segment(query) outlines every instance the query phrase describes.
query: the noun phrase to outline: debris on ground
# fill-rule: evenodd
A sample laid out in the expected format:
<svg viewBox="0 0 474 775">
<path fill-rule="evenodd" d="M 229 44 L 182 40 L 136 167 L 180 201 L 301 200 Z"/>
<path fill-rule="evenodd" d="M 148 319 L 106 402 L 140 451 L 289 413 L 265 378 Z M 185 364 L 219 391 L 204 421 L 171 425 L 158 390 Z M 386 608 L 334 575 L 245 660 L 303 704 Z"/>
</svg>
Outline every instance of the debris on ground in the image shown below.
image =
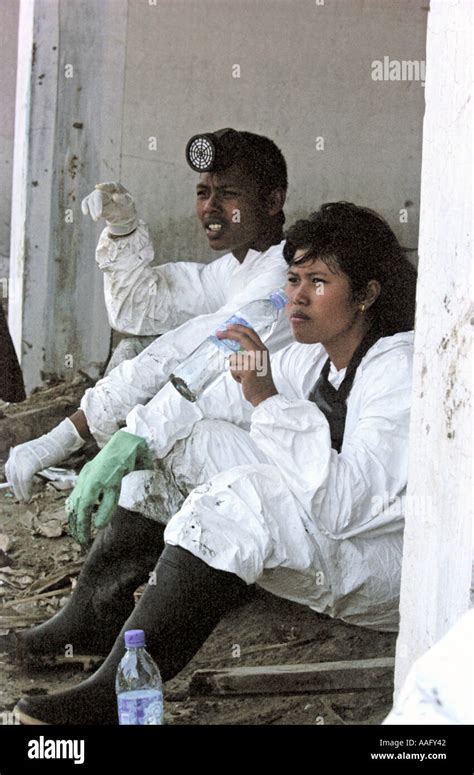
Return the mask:
<svg viewBox="0 0 474 775">
<path fill-rule="evenodd" d="M 260 590 L 255 599 L 223 619 L 208 640 L 186 668 L 165 686 L 166 708 L 166 723 L 179 725 L 196 724 L 379 724 L 391 709 L 392 687 L 382 686 L 350 692 L 342 688 L 324 693 L 292 693 L 287 686 L 282 694 L 229 696 L 193 696 L 190 689 L 193 676 L 197 670 L 216 670 L 277 665 L 290 665 L 394 657 L 395 634 L 378 633 L 342 623 Z M 75 583 L 84 559 L 84 550 L 65 532 L 64 501 L 68 494 L 53 491 L 43 484 L 38 484 L 33 502 L 24 505 L 6 497 L 6 491 L 0 491 L 0 550 L 8 559 L 8 564 L 0 567 L 0 634 L 31 626 L 51 617 L 65 604 Z M 91 659 L 89 663 L 71 665 L 71 659 L 55 660 L 55 667 L 22 667 L 12 664 L 8 656 L 0 654 L 0 712 L 10 712 L 20 697 L 29 693 L 61 691 L 84 679 L 84 670 L 95 669 L 101 661 Z M 62 531 L 55 537 L 48 537 L 39 526 L 59 525 L 52 533 Z"/>
<path fill-rule="evenodd" d="M 371 631 L 319 615 L 307 608 L 259 590 L 255 598 L 223 619 L 200 650 L 182 672 L 165 686 L 165 723 L 175 725 L 206 724 L 309 724 L 379 724 L 391 710 L 393 689 L 385 674 L 381 684 L 372 679 L 356 691 L 348 691 L 347 669 L 340 669 L 340 663 L 374 659 L 381 670 L 394 655 L 396 634 Z M 30 627 L 53 616 L 68 600 L 85 558 L 84 549 L 68 535 L 64 506 L 68 492 L 55 489 L 54 482 L 35 477 L 32 500 L 26 504 L 18 502 L 9 487 L 0 490 L 0 636 L 7 636 L 15 630 Z M 96 669 L 101 660 L 97 657 L 73 665 L 70 658 L 28 667 L 15 665 L 7 654 L 0 654 L 0 716 L 8 719 L 18 699 L 23 695 L 62 691 L 84 679 L 84 671 Z M 237 668 L 262 668 L 258 673 L 268 674 L 273 684 L 272 693 L 250 693 L 196 696 L 190 692 L 195 671 L 233 671 Z M 288 673 L 310 666 L 314 674 L 323 663 L 339 663 L 333 671 L 331 687 L 322 692 L 314 690 L 314 677 L 295 691 Z M 67 468 L 77 473 L 82 465 L 96 453 L 92 443 L 67 461 Z M 275 676 L 280 668 L 288 674 L 280 690 L 275 689 Z M 5 411 L 21 418 L 20 405 L 10 406 Z M 64 393 L 64 385 L 51 388 L 59 400 Z M 35 401 L 41 408 L 44 396 Z M 338 685 L 337 669 L 342 679 Z"/>
<path fill-rule="evenodd" d="M 0 456 L 4 461 L 7 457 L 10 447 L 41 435 L 48 432 L 62 420 L 76 411 L 85 390 L 93 384 L 92 380 L 85 374 L 80 374 L 72 380 L 67 382 L 60 382 L 32 392 L 25 401 L 18 403 L 2 404 L 0 411 Z"/>
</svg>

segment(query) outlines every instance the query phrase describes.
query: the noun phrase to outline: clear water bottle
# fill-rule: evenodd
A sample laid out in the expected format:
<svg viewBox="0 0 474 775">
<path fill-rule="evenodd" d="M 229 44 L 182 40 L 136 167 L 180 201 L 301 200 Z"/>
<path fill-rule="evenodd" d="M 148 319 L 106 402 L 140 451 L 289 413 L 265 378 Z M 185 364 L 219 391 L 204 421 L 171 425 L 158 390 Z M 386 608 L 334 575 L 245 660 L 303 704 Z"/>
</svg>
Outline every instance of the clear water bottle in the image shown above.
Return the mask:
<svg viewBox="0 0 474 775">
<path fill-rule="evenodd" d="M 230 339 L 219 339 L 216 335 L 211 335 L 178 366 L 170 377 L 170 381 L 179 392 L 188 400 L 194 402 L 206 391 L 227 367 L 229 355 L 240 350 L 239 343 Z M 240 309 L 220 326 L 218 330 L 225 330 L 228 324 L 240 324 L 255 330 L 264 341 L 270 335 L 276 324 L 280 312 L 288 302 L 288 298 L 282 290 L 277 290 L 267 298 L 250 302 Z"/>
<path fill-rule="evenodd" d="M 143 630 L 130 630 L 125 633 L 125 642 L 126 652 L 119 665 L 116 676 L 116 687 L 119 721 L 119 725 L 163 725 L 163 696 L 161 675 L 155 662 L 145 649 L 145 636 Z"/>
</svg>

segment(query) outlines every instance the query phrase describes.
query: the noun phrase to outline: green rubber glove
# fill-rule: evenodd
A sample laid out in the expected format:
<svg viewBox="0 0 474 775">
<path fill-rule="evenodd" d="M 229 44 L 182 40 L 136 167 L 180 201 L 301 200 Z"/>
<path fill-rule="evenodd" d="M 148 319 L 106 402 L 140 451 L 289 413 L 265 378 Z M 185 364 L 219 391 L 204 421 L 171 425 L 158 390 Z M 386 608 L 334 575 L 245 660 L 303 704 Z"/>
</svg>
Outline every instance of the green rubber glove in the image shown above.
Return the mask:
<svg viewBox="0 0 474 775">
<path fill-rule="evenodd" d="M 122 477 L 136 469 L 153 469 L 153 457 L 144 439 L 121 429 L 110 440 L 94 459 L 85 465 L 81 471 L 73 491 L 65 503 L 65 510 L 68 517 L 70 534 L 81 544 L 87 544 L 90 539 L 91 524 L 93 511 L 100 500 L 94 519 L 94 525 L 98 528 L 104 528 L 110 520 L 119 500 Z"/>
</svg>

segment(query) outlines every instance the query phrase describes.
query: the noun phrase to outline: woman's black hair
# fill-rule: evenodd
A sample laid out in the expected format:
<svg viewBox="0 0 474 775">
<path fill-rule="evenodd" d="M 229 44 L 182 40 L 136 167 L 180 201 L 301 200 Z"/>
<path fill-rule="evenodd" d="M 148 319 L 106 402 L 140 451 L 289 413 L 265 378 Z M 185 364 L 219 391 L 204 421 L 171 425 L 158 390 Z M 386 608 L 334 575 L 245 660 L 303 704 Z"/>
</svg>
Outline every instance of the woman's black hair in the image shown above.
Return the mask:
<svg viewBox="0 0 474 775">
<path fill-rule="evenodd" d="M 300 265 L 320 258 L 332 271 L 343 272 L 348 278 L 351 286 L 353 300 L 358 301 L 364 298 L 369 280 L 376 280 L 380 283 L 381 289 L 379 296 L 366 313 L 369 320 L 380 332 L 380 336 L 389 336 L 402 331 L 408 331 L 414 329 L 417 272 L 405 255 L 395 235 L 385 220 L 372 210 L 343 201 L 323 204 L 318 211 L 311 214 L 307 220 L 298 220 L 287 232 L 283 255 L 289 265 Z M 305 255 L 295 263 L 294 257 L 297 250 L 305 250 Z"/>
</svg>

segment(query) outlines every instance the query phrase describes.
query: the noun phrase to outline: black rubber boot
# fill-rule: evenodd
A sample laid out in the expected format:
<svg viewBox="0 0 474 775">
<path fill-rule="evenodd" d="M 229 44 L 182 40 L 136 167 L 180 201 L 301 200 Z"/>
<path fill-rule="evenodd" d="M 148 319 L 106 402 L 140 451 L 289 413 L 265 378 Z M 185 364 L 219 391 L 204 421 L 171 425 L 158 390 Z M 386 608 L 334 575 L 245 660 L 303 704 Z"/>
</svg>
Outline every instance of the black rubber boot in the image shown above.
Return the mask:
<svg viewBox="0 0 474 775">
<path fill-rule="evenodd" d="M 238 605 L 249 600 L 255 591 L 234 574 L 212 568 L 181 547 L 166 545 L 155 570 L 156 584 L 149 583 L 134 611 L 123 627 L 108 658 L 94 675 L 71 690 L 52 695 L 27 697 L 20 700 L 16 709 L 21 724 L 110 725 L 118 724 L 115 678 L 119 663 L 125 652 L 124 633 L 132 628 L 145 630 L 146 648 L 158 665 L 164 682 L 175 676 L 187 663 L 205 641 L 223 615 Z"/>
<path fill-rule="evenodd" d="M 143 583 L 147 581 L 164 547 L 164 526 L 140 515 L 118 507 L 109 524 L 99 532 L 87 556 L 76 586 L 64 608 L 49 620 L 38 626 L 14 634 L 14 645 L 10 647 L 10 652 L 20 663 L 41 661 L 41 657 L 58 655 L 69 658 L 81 655 L 107 655 L 114 643 L 118 633 L 134 607 L 134 591 Z"/>
</svg>

